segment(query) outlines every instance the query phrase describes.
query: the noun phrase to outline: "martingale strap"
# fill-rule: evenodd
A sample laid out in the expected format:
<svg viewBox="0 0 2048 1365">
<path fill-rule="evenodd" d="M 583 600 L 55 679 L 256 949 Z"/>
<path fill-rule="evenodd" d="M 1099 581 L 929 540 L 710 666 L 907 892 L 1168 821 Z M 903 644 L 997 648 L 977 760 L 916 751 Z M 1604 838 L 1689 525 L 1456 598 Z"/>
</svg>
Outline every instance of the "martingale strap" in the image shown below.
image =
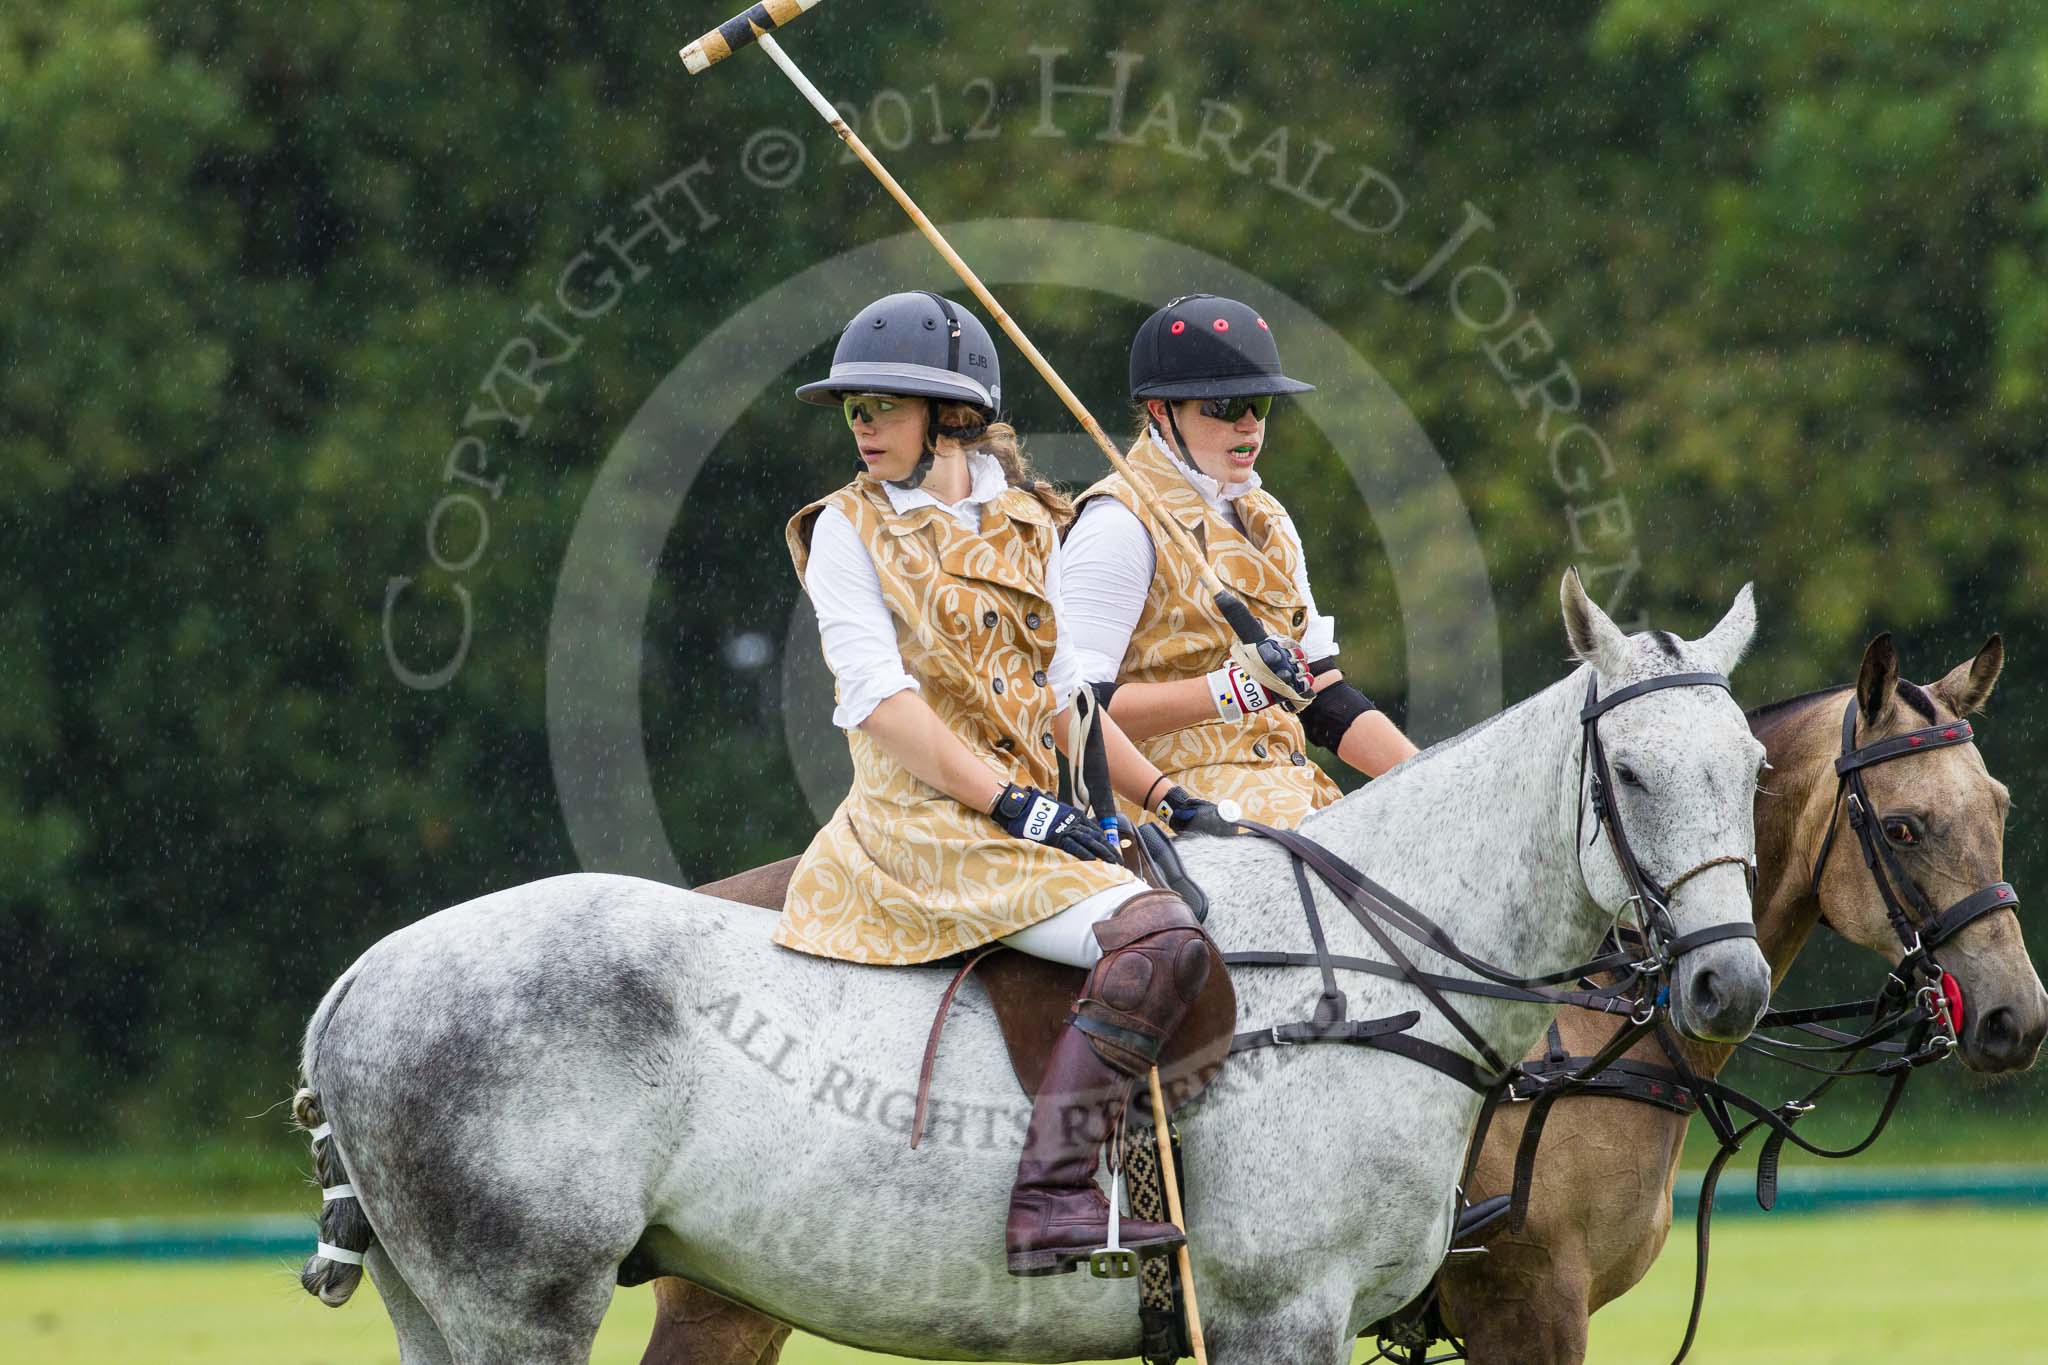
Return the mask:
<svg viewBox="0 0 2048 1365">
<path fill-rule="evenodd" d="M 1590 676 L 1581 719 L 1580 787 L 1589 786 L 1598 832 L 1604 829 L 1642 921 L 1642 951 L 1628 951 L 1619 940 L 1594 960 L 1555 972 L 1528 977 L 1476 958 L 1459 947 L 1442 927 L 1327 849 L 1300 834 L 1250 821 L 1237 821 L 1238 828 L 1278 843 L 1288 854 L 1313 944 L 1313 953 L 1254 951 L 1225 954 L 1229 967 L 1317 967 L 1323 984 L 1314 1019 L 1238 1033 L 1232 1053 L 1267 1047 L 1329 1042 L 1375 1047 L 1428 1065 L 1484 1097 L 1457 1192 L 1461 1216 L 1485 1135 L 1503 1098 L 1531 1103 L 1517 1156 L 1514 1190 L 1505 1210 L 1514 1229 L 1524 1226 L 1536 1153 L 1549 1111 L 1559 1097 L 1587 1089 L 1636 1095 L 1684 1113 L 1692 1093 L 1658 1068 L 1625 1061 L 1621 1056 L 1653 1026 L 1668 996 L 1663 975 L 1681 954 L 1707 944 L 1756 934 L 1749 918 L 1678 934 L 1669 915 L 1670 898 L 1688 880 L 1724 862 L 1741 866 L 1752 895 L 1757 881 L 1754 855 L 1711 857 L 1661 885 L 1642 868 L 1626 836 L 1597 722 L 1602 715 L 1632 699 L 1669 687 L 1710 686 L 1732 691 L 1725 675 L 1697 672 L 1647 679 L 1599 697 L 1597 674 Z M 1627 1017 L 1612 1040 L 1593 1058 L 1566 1057 L 1556 1048 L 1559 1068 L 1536 1074 L 1505 1060 L 1449 1000 L 1452 993 L 1559 1006 L 1567 1004 Z M 1337 969 L 1370 973 L 1412 985 L 1476 1052 L 1480 1061 L 1411 1033 L 1420 1010 L 1362 1022 L 1345 1019 L 1347 1001 L 1335 982 Z M 1387 956 L 1386 962 L 1331 954 L 1306 873 L 1312 870 Z M 1422 971 L 1394 939 L 1398 932 L 1478 977 L 1468 981 Z M 1587 802 L 1576 802 L 1575 850 L 1582 846 Z M 1620 978 L 1616 986 L 1600 988 L 1589 978 L 1604 975 Z"/>
<path fill-rule="evenodd" d="M 1696 1227 L 1693 1295 L 1685 1335 L 1672 1365 L 1682 1365 L 1697 1338 L 1710 1260 L 1711 1221 L 1720 1179 L 1730 1161 L 1759 1130 L 1767 1134 L 1757 1165 L 1755 1198 L 1764 1210 L 1774 1207 L 1782 1152 L 1789 1144 L 1820 1158 L 1849 1159 L 1868 1149 L 1887 1128 L 1912 1073 L 1951 1054 L 1956 1036 L 1938 985 L 1942 972 L 1932 952 L 1978 918 L 2018 904 L 2018 893 L 2005 881 L 1979 889 L 1938 913 L 1903 870 L 1880 829 L 1861 774 L 1874 764 L 1975 740 L 1969 721 L 1932 726 L 1856 747 L 1858 702 L 1853 692 L 1845 709 L 1836 801 L 1809 884 L 1815 896 L 1845 810 L 1907 957 L 1871 999 L 1766 1012 L 1755 1034 L 1736 1047 L 1819 1076 L 1806 1092 L 1772 1107 L 1691 1067 L 1672 1032 L 1659 1021 L 1655 1034 L 1670 1066 L 1616 1059 L 1586 1076 L 1598 1060 L 1566 1055 L 1554 1024 L 1549 1056 L 1524 1063 L 1508 1083 L 1509 1098 L 1541 1104 L 1553 1086 L 1572 1078 L 1583 1091 L 1702 1117 L 1715 1134 L 1719 1149 L 1702 1178 Z M 1865 1076 L 1888 1082 L 1878 1112 L 1861 1140 L 1832 1149 L 1809 1141 L 1794 1127 L 1838 1081 Z M 1791 1029 L 1815 1041 L 1802 1044 L 1764 1035 L 1766 1029 Z M 1648 953 L 1648 945 L 1625 930 L 1618 935 L 1619 947 Z M 1852 1032 L 1829 1025 L 1859 1016 L 1867 1020 Z M 1806 1061 L 1803 1057 L 1839 1056 L 1834 1067 Z M 1593 755 L 1596 781 L 1607 780 L 1597 752 Z M 1627 699 L 1617 691 L 1600 710 Z M 1902 897 L 1918 912 L 1917 920 L 1906 915 Z M 1530 1148 L 1518 1152 L 1518 1178 Z M 1484 1128 L 1474 1140 L 1473 1158 L 1484 1140 Z M 1623 1026 L 1615 1043 L 1635 1032 Z"/>
<path fill-rule="evenodd" d="M 1923 992 L 1911 1014 L 1912 1035 L 1900 1054 L 1867 1069 L 1827 1072 L 1819 1083 L 1797 1098 L 1769 1108 L 1720 1081 L 1695 1075 L 1671 1039 L 1662 1039 L 1676 1069 L 1690 1080 L 1701 1099 L 1701 1113 L 1709 1117 L 1720 1145 L 1702 1178 L 1696 1220 L 1693 1295 L 1685 1333 L 1672 1365 L 1682 1365 L 1694 1344 L 1701 1320 L 1710 1261 L 1712 1215 L 1721 1173 L 1750 1136 L 1760 1128 L 1771 1131 L 1757 1163 L 1756 1201 L 1767 1212 L 1775 1205 L 1781 1153 L 1787 1142 L 1820 1158 L 1847 1159 L 1867 1150 L 1880 1136 L 1897 1110 L 1906 1082 L 1918 1067 L 1947 1056 L 1954 1040 L 1933 1030 L 1945 1016 L 1926 1006 Z M 1807 1141 L 1792 1128 L 1837 1081 L 1850 1074 L 1886 1075 L 1890 1081 L 1877 1117 L 1862 1141 L 1832 1150 Z M 1749 1122 L 1736 1129 L 1728 1110 L 1737 1108 L 1752 1116 Z"/>
<path fill-rule="evenodd" d="M 1696 1111 L 1699 1103 L 1687 1081 L 1674 1069 L 1622 1057 L 1584 1080 L 1580 1086 L 1584 1093 L 1629 1099 L 1688 1117 Z M 1565 1046 L 1559 1026 L 1554 1019 L 1547 1029 L 1548 1046 L 1543 1058 L 1523 1060 L 1505 1098 L 1512 1102 L 1533 1101 L 1557 1080 L 1585 1070 L 1592 1057 L 1572 1055 Z M 1666 1035 L 1662 1026 L 1658 1030 L 1660 1039 Z"/>
<path fill-rule="evenodd" d="M 1860 703 L 1853 691 L 1844 706 L 1836 799 L 1809 884 L 1809 894 L 1819 897 L 1821 879 L 1845 812 L 1905 956 L 1870 1005 L 1870 1022 L 1860 1033 L 1846 1034 L 1821 1022 L 1857 1012 L 1854 1006 L 1826 1006 L 1768 1014 L 1761 1027 L 1792 1026 L 1824 1041 L 1806 1046 L 1754 1035 L 1742 1047 L 1823 1076 L 1805 1095 L 1770 1109 L 1716 1080 L 1700 1080 L 1704 1112 L 1712 1117 L 1721 1148 L 1703 1176 L 1696 1230 L 1696 1264 L 1692 1310 L 1674 1365 L 1684 1362 L 1696 1338 L 1704 1301 L 1714 1197 L 1722 1170 L 1751 1134 L 1761 1128 L 1770 1131 L 1757 1164 L 1756 1202 L 1767 1210 L 1775 1203 L 1780 1156 L 1787 1143 L 1819 1156 L 1842 1159 L 1864 1152 L 1886 1128 L 1915 1069 L 1946 1057 L 1954 1048 L 1957 1030 L 1939 986 L 1945 975 L 1933 953 L 1973 921 L 2019 902 L 2010 883 L 1995 882 L 1938 911 L 1897 861 L 1862 779 L 1867 768 L 1908 755 L 1975 741 L 1974 727 L 1966 720 L 1931 726 L 1857 746 L 1854 739 Z M 1891 1083 L 1867 1136 L 1849 1147 L 1826 1150 L 1804 1140 L 1791 1126 L 1834 1084 L 1851 1074 L 1884 1077 Z M 1790 1053 L 1846 1053 L 1840 1066 L 1825 1069 L 1799 1060 Z M 1754 1117 L 1737 1130 L 1729 1110 L 1738 1108 Z M 1688 1072 L 1673 1042 L 1665 1040 L 1678 1068 Z M 1867 1051 L 1880 1059 L 1859 1067 L 1854 1059 Z"/>
</svg>

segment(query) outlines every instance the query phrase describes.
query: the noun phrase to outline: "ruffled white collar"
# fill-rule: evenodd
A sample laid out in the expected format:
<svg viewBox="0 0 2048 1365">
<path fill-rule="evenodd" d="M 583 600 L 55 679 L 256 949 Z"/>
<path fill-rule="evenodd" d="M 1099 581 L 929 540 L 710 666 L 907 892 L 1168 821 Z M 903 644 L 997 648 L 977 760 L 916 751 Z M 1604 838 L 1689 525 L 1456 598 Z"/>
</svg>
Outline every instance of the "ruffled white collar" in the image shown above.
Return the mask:
<svg viewBox="0 0 2048 1365">
<path fill-rule="evenodd" d="M 1165 434 L 1154 423 L 1149 430 L 1150 438 L 1165 454 L 1172 465 L 1200 495 L 1210 508 L 1220 513 L 1228 510 L 1226 505 L 1261 487 L 1260 475 L 1255 470 L 1244 480 L 1227 485 L 1195 468 L 1183 459 Z"/>
</svg>

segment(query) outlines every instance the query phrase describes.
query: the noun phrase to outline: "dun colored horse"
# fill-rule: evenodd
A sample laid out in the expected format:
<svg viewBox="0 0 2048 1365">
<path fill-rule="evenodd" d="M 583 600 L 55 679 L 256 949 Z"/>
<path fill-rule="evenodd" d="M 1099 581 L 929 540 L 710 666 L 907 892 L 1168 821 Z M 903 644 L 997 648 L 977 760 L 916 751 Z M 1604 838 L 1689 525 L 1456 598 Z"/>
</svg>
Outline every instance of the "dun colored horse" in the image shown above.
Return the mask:
<svg viewBox="0 0 2048 1365">
<path fill-rule="evenodd" d="M 1581 1096 L 1559 1101 L 1546 1126 L 1526 1224 L 1520 1233 L 1499 1232 L 1482 1258 L 1454 1258 L 1441 1279 L 1447 1315 L 1474 1361 L 1543 1365 L 1584 1360 L 1590 1314 L 1639 1283 L 1665 1244 L 1687 1118 L 1666 1110 L 1612 1098 Z M 1772 765 L 1756 803 L 1759 871 L 1755 921 L 1774 982 L 1781 981 L 1818 921 L 1896 964 L 1903 953 L 1880 892 L 1852 836 L 1840 829 L 1815 896 L 1812 881 L 1835 810 L 1844 688 L 1763 707 L 1750 717 Z M 1973 744 L 1931 750 L 1864 771 L 1882 833 L 1928 902 L 1940 908 L 2001 879 L 2007 788 L 1991 777 Z M 2027 955 L 2016 913 L 2006 909 L 1973 922 L 1940 949 L 1940 962 L 1961 986 L 1964 1014 L 1957 1047 L 1965 1066 L 1987 1074 L 2029 1067 L 2048 1032 L 2048 999 Z M 1885 633 L 1868 645 L 1857 682 L 1857 745 L 1967 717 L 1984 706 L 2001 671 L 2004 650 L 1998 636 L 1930 688 L 1901 681 L 1892 637 Z M 1508 1191 L 1522 1125 L 1520 1109 L 1506 1108 L 1488 1139 L 1475 1181 L 1474 1198 Z M 1614 1033 L 1613 1021 L 1568 1007 L 1557 1020 L 1564 1044 L 1574 1055 L 1593 1055 Z M 1714 1077 L 1732 1054 L 1727 1047 L 1683 1043 L 1686 1061 L 1701 1076 Z M 1666 1061 L 1654 1039 L 1626 1055 L 1653 1064 Z"/>
<path fill-rule="evenodd" d="M 1561 1100 L 1549 1119 L 1524 1231 L 1495 1235 L 1487 1256 L 1449 1266 L 1442 1281 L 1446 1307 L 1475 1362 L 1569 1362 L 1584 1359 L 1589 1314 L 1634 1286 L 1657 1258 L 1670 1227 L 1672 1192 L 1687 1120 L 1663 1110 L 1607 1097 Z M 1756 803 L 1760 881 L 1755 907 L 1760 938 L 1775 981 L 1781 981 L 1817 921 L 1895 962 L 1901 953 L 1875 884 L 1851 844 L 1825 871 L 1818 898 L 1808 886 L 1832 810 L 1843 688 L 1763 708 L 1751 717 L 1773 765 Z M 2000 878 L 2007 797 L 1972 747 L 1921 754 L 1868 776 L 1881 809 L 1909 813 L 1919 830 L 1911 868 L 1936 905 Z M 2009 911 L 1976 922 L 1943 950 L 1942 961 L 1962 986 L 1966 1012 L 1959 1044 L 1965 1065 L 1985 1073 L 2030 1065 L 2048 1027 L 2048 1002 L 2027 958 L 2016 916 Z M 654 1282 L 660 1317 L 642 1365 L 775 1365 L 790 1328 L 680 1279 Z M 1858 684 L 1861 743 L 1970 714 L 1983 707 L 1999 675 L 2004 654 L 1998 637 L 1930 689 L 1900 682 L 1891 636 L 1882 634 L 1868 646 Z M 1521 1128 L 1520 1112 L 1507 1109 L 1498 1118 L 1481 1160 L 1474 1198 L 1508 1191 Z M 1614 1032 L 1613 1018 L 1569 1008 L 1557 1020 L 1563 1040 L 1573 1055 L 1593 1056 Z M 1687 1061 L 1702 1075 L 1716 1075 L 1730 1052 L 1725 1048 L 1686 1044 Z M 1655 1063 L 1665 1060 L 1652 1040 L 1628 1055 Z"/>
</svg>

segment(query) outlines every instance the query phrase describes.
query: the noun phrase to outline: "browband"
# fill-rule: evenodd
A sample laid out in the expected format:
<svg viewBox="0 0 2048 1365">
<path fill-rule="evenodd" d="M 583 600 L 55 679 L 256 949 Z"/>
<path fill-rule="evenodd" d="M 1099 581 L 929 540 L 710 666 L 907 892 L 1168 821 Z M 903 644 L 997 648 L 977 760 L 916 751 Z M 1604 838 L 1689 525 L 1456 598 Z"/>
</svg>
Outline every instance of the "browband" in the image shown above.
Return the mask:
<svg viewBox="0 0 2048 1365">
<path fill-rule="evenodd" d="M 1715 686 L 1732 692 L 1732 686 L 1724 675 L 1714 672 L 1692 672 L 1655 677 L 1625 686 L 1604 697 L 1591 700 L 1582 708 L 1580 715 L 1581 723 L 1592 720 L 1628 700 L 1653 691 L 1682 686 Z"/>
<path fill-rule="evenodd" d="M 1846 713 L 1844 723 L 1844 753 L 1836 760 L 1835 770 L 1840 775 L 1910 753 L 1969 743 L 1974 739 L 1973 729 L 1968 721 L 1932 726 L 1877 741 L 1859 748 L 1854 747 L 1854 729 L 1857 710 L 1853 705 Z"/>
</svg>

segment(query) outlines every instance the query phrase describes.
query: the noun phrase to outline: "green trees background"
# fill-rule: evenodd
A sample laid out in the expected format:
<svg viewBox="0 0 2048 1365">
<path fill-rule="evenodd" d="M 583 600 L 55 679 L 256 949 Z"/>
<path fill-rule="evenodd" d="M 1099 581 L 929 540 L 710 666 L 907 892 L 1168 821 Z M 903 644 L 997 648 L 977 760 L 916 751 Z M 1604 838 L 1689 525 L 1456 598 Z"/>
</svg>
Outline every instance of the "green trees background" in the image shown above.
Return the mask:
<svg viewBox="0 0 2048 1365">
<path fill-rule="evenodd" d="M 229 1131 L 290 1088 L 297 1031 L 327 982 L 376 937 L 442 904 L 573 867 L 549 757 L 544 663 L 561 557 L 595 472 L 642 402 L 683 354 L 766 289 L 903 221 L 757 53 L 689 79 L 673 49 L 726 14 L 629 4 L 19 0 L 0 15 L 0 472 L 12 565 L 0 634 L 0 1138 L 104 1142 Z M 934 218 L 1061 217 L 1146 230 L 1224 257 L 1307 305 L 1373 361 L 1443 454 L 1484 547 L 1511 699 L 1560 671 L 1554 583 L 1563 565 L 1639 550 L 1640 572 L 1609 582 L 1618 615 L 1696 632 L 1754 577 L 1765 628 L 1737 683 L 1749 703 L 1848 679 L 1870 633 L 1896 631 L 1912 676 L 1932 679 L 2002 629 L 2012 661 L 1986 724 L 1986 759 L 2017 792 L 2007 875 L 2025 891 L 2048 877 L 2030 796 L 2048 763 L 2039 660 L 2048 634 L 2048 192 L 2048 21 L 2038 7 L 1998 3 L 1352 3 L 1254 7 L 1032 3 L 823 6 L 787 36 L 792 53 L 862 124 Z M 779 665 L 735 670 L 727 647 L 755 631 L 779 648 L 798 594 L 779 545 L 782 519 L 845 476 L 841 434 L 775 386 L 710 456 L 664 549 L 644 639 L 647 749 L 678 861 L 698 879 L 794 851 L 810 830 L 778 704 Z M 1282 414 L 1269 482 L 1295 508 L 1352 676 L 1398 709 L 1407 688 L 1387 564 L 1336 452 Z M 1561 489 L 1529 407 L 1482 349 L 1533 315 L 1551 342 L 1522 371 L 1565 361 L 1615 470 L 1596 494 Z M 1019 290 L 1010 306 L 1106 421 L 1120 413 L 1125 341 L 1144 309 L 1056 290 Z M 702 159 L 702 211 L 664 200 L 683 245 L 653 239 L 603 315 L 574 322 L 555 300 L 566 267 L 642 221 L 635 202 Z M 1442 277 L 1408 297 L 1395 292 L 1466 219 L 1469 204 L 1493 222 L 1461 260 L 1498 269 L 1518 304 L 1501 329 L 1472 327 Z M 1324 143 L 1333 195 L 1369 166 L 1402 196 L 1399 225 L 1360 232 L 1276 186 L 1280 126 L 1288 178 Z M 1046 60 L 1062 82 L 1106 84 L 1130 52 L 1127 133 L 1170 98 L 1178 124 L 1111 140 L 1104 100 L 1061 96 L 1042 136 Z M 476 497 L 489 541 L 462 572 L 435 567 L 422 536 L 451 490 Z M 384 598 L 392 578 L 413 580 L 390 643 L 401 659 L 447 661 L 461 640 L 458 588 L 474 613 L 462 666 L 436 691 L 402 686 L 386 654 Z M 540 304 L 576 337 L 570 361 L 479 391 L 513 337 L 561 347 L 527 317 Z M 746 140 L 773 125 L 798 134 L 808 165 L 787 189 L 747 178 Z M 1013 405 L 1027 431 L 1072 430 L 1048 393 L 1006 349 Z M 458 508 L 435 527 L 444 560 L 475 549 L 475 514 Z M 489 481 L 450 485 L 443 461 L 472 432 Z M 1199 143 L 1207 99 L 1243 117 L 1236 141 Z M 2037 1079 L 1971 1101 L 2034 1103 Z"/>
</svg>

